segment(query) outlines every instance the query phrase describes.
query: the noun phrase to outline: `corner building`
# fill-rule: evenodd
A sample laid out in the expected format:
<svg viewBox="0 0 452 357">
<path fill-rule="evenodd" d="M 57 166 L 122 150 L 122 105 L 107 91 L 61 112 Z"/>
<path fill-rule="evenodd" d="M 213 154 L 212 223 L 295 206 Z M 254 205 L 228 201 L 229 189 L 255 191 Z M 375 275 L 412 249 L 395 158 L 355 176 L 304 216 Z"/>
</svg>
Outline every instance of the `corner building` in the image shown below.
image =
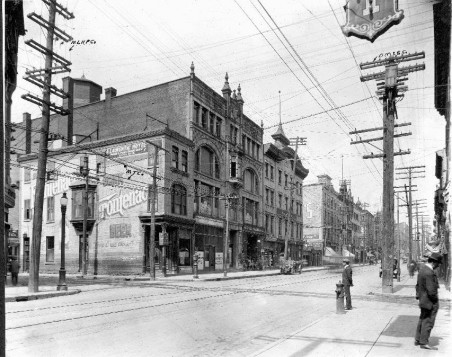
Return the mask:
<svg viewBox="0 0 452 357">
<path fill-rule="evenodd" d="M 224 238 L 228 234 L 227 263 L 230 268 L 238 268 L 257 257 L 261 247 L 259 243 L 265 239 L 262 194 L 264 184 L 263 173 L 263 129 L 243 113 L 244 102 L 240 87 L 231 91 L 227 75 L 220 95 L 195 76 L 193 64 L 190 76 L 119 96 L 114 88 L 105 88 L 105 99 L 101 100 L 102 87 L 84 78 L 64 78 L 64 88 L 73 94 L 72 103 L 66 101 L 63 105 L 73 109 L 69 116 L 52 115 L 50 133 L 62 136 L 62 141 L 57 135 L 49 148 L 40 262 L 40 271 L 57 272 L 60 266 L 61 224 L 66 224 L 66 269 L 70 274 L 82 269 L 83 245 L 83 195 L 86 180 L 80 174 L 81 163 L 88 157 L 89 172 L 88 185 L 87 229 L 88 243 L 85 249 L 89 274 L 137 274 L 149 271 L 150 261 L 147 253 L 151 242 L 155 243 L 155 256 L 156 270 L 166 266 L 168 274 L 192 273 L 194 253 L 200 256 L 197 263 L 200 270 L 215 271 L 223 269 Z M 25 142 L 24 154 L 19 156 L 15 165 L 17 174 L 20 178 L 21 201 L 19 206 L 22 267 L 27 271 L 30 253 L 37 161 L 37 147 L 32 138 L 40 124 L 41 118 L 32 119 L 24 113 L 24 122 L 15 125 L 19 138 Z M 151 238 L 151 196 L 156 191 L 155 236 Z M 64 191 L 69 199 L 65 223 L 61 222 L 60 199 Z M 154 165 L 155 147 L 150 142 L 160 147 L 157 153 L 157 188 L 152 188 L 152 170 Z M 168 243 L 163 245 L 162 237 L 168 237 Z"/>
</svg>

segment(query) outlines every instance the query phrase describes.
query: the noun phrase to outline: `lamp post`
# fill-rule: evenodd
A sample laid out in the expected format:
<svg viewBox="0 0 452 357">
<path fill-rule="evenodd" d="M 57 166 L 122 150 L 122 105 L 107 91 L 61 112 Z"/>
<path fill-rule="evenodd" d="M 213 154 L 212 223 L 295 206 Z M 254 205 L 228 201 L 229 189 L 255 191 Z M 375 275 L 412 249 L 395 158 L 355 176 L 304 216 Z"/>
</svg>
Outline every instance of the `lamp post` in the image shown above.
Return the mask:
<svg viewBox="0 0 452 357">
<path fill-rule="evenodd" d="M 66 282 L 65 258 L 65 221 L 68 199 L 65 192 L 64 192 L 60 200 L 61 211 L 62 215 L 61 234 L 61 264 L 59 272 L 59 283 L 57 287 L 58 292 L 59 291 L 63 290 L 67 291 L 68 289 Z"/>
</svg>

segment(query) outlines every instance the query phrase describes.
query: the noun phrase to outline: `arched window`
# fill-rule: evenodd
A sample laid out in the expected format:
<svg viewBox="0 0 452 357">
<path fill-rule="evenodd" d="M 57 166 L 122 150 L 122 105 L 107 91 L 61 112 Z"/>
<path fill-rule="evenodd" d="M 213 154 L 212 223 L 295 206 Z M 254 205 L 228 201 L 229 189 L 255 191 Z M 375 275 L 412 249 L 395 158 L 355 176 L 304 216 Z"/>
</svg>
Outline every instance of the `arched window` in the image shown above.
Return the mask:
<svg viewBox="0 0 452 357">
<path fill-rule="evenodd" d="M 248 169 L 246 169 L 244 173 L 244 186 L 245 190 L 258 194 L 259 192 L 259 182 L 257 174 L 252 170 Z"/>
<path fill-rule="evenodd" d="M 200 172 L 208 176 L 216 178 L 220 178 L 220 165 L 219 160 L 217 156 L 214 151 L 209 148 L 205 146 L 201 146 L 196 152 L 195 159 L 195 170 Z"/>
<path fill-rule="evenodd" d="M 183 215 L 187 215 L 187 192 L 185 187 L 181 185 L 175 184 L 172 186 L 171 197 L 171 212 L 174 214 Z"/>
</svg>

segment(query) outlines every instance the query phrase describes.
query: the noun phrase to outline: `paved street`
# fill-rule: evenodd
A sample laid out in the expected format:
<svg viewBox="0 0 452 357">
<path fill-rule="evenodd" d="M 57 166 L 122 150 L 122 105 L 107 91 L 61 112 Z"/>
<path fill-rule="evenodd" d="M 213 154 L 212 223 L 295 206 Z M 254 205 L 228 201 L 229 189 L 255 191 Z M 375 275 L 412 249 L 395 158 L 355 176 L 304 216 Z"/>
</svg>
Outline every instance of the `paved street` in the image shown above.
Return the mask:
<svg viewBox="0 0 452 357">
<path fill-rule="evenodd" d="M 163 281 L 149 282 L 139 281 L 110 283 L 104 281 L 76 286 L 82 291 L 78 294 L 34 301 L 6 303 L 6 320 L 7 356 L 265 356 L 327 356 L 385 356 L 396 352 L 400 356 L 416 355 L 445 356 L 450 346 L 450 301 L 442 304 L 432 336 L 432 344 L 438 347 L 440 351 L 422 351 L 413 345 L 413 332 L 417 322 L 418 310 L 413 290 L 412 299 L 397 294 L 406 287 L 412 287 L 414 280 L 404 275 L 399 283 L 395 283 L 395 294 L 390 297 L 382 296 L 377 266 L 355 266 L 354 271 L 355 287 L 352 288 L 353 310 L 343 315 L 336 314 L 335 284 L 340 278 L 340 272 L 327 270 L 304 272 L 300 275 L 276 275 L 224 281 Z"/>
</svg>

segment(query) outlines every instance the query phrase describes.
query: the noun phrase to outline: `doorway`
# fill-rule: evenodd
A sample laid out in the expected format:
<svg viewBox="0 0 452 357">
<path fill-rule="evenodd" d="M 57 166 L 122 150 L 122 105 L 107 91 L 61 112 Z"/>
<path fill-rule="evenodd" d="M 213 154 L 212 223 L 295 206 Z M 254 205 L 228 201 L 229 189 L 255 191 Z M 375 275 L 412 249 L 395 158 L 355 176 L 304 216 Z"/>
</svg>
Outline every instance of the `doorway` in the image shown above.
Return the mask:
<svg viewBox="0 0 452 357">
<path fill-rule="evenodd" d="M 24 237 L 24 241 L 23 260 L 23 270 L 24 272 L 28 272 L 29 271 L 30 259 L 30 238 L 28 237 Z"/>
<path fill-rule="evenodd" d="M 208 244 L 205 248 L 205 256 L 204 258 L 205 270 L 210 271 L 214 271 L 215 269 L 215 246 L 209 245 Z"/>
</svg>

